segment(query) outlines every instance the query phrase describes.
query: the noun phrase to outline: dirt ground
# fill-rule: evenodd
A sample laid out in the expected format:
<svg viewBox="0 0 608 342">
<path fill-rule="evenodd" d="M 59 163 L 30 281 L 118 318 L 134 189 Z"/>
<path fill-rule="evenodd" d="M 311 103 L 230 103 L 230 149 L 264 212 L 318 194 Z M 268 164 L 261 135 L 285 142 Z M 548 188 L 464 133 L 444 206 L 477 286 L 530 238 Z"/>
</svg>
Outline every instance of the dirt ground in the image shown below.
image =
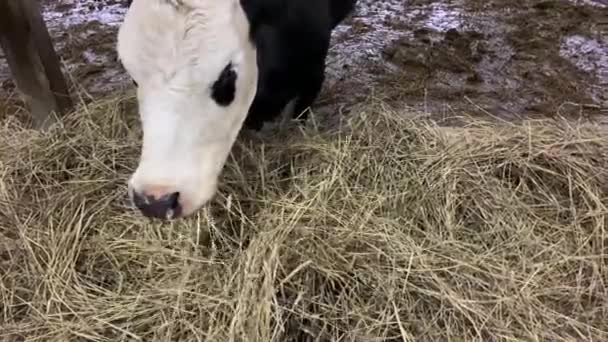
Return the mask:
<svg viewBox="0 0 608 342">
<path fill-rule="evenodd" d="M 608 1 L 526 0 L 519 1 L 499 0 L 482 1 L 478 0 L 360 0 L 356 13 L 336 30 L 328 65 L 328 76 L 324 91 L 316 105 L 319 111 L 335 112 L 338 105 L 352 105 L 373 94 L 395 104 L 406 105 L 441 118 L 464 112 L 489 114 L 506 119 L 558 114 L 577 117 L 608 113 Z M 89 94 L 85 101 L 131 87 L 130 80 L 116 60 L 115 43 L 116 32 L 126 8 L 122 0 L 44 0 L 45 17 L 72 86 Z M 0 63 L 0 99 L 15 98 L 6 63 Z"/>
<path fill-rule="evenodd" d="M 354 18 L 336 34 L 335 58 L 339 60 L 345 56 L 354 56 L 341 64 L 351 66 L 349 80 L 336 96 L 344 98 L 345 89 L 362 89 L 362 86 L 373 85 L 381 89 L 388 98 L 440 116 L 456 114 L 462 111 L 473 113 L 487 112 L 505 118 L 513 119 L 540 114 L 585 115 L 602 113 L 608 106 L 608 45 L 606 20 L 608 13 L 606 2 L 534 1 L 479 0 L 445 1 L 413 0 L 409 1 L 362 1 Z M 352 74 L 365 76 L 363 80 L 353 79 Z"/>
</svg>

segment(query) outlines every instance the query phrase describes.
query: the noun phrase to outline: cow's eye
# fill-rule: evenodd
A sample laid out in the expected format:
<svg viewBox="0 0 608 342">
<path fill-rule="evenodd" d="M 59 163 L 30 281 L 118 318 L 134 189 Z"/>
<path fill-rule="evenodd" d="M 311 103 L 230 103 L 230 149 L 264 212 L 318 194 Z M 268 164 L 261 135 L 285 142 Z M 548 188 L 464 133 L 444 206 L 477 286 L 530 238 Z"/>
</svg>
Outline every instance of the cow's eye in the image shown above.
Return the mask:
<svg viewBox="0 0 608 342">
<path fill-rule="evenodd" d="M 227 106 L 231 104 L 234 99 L 236 90 L 236 86 L 237 74 L 233 67 L 232 63 L 229 63 L 222 71 L 217 79 L 212 86 L 212 97 L 217 104 L 221 106 Z"/>
</svg>

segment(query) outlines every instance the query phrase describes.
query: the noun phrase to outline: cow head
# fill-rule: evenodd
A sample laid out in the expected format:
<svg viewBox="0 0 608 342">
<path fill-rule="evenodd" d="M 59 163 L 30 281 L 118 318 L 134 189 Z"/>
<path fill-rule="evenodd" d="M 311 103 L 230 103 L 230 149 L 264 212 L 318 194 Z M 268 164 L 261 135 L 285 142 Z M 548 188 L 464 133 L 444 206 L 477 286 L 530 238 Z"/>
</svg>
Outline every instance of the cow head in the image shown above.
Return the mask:
<svg viewBox="0 0 608 342">
<path fill-rule="evenodd" d="M 129 181 L 129 193 L 136 205 L 145 216 L 171 219 L 191 215 L 212 198 L 216 191 L 219 176 L 255 95 L 258 74 L 255 48 L 249 38 L 249 23 L 238 0 L 133 0 L 119 31 L 117 48 L 120 60 L 136 84 L 140 119 L 143 130 L 142 149 L 138 166 Z"/>
</svg>

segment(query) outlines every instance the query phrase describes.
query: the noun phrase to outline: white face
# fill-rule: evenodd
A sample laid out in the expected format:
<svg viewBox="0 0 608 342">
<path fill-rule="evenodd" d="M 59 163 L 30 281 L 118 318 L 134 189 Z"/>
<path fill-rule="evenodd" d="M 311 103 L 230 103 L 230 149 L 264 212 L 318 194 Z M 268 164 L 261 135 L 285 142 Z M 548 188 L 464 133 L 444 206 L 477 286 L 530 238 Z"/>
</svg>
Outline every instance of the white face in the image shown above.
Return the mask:
<svg viewBox="0 0 608 342">
<path fill-rule="evenodd" d="M 129 183 L 129 191 L 139 205 L 148 205 L 141 211 L 147 216 L 170 218 L 189 216 L 212 198 L 216 191 L 218 178 L 255 95 L 258 74 L 255 49 L 249 38 L 249 25 L 238 0 L 134 0 L 128 12 L 118 34 L 118 55 L 126 70 L 137 84 L 137 95 L 143 132 L 142 152 L 139 164 Z"/>
</svg>

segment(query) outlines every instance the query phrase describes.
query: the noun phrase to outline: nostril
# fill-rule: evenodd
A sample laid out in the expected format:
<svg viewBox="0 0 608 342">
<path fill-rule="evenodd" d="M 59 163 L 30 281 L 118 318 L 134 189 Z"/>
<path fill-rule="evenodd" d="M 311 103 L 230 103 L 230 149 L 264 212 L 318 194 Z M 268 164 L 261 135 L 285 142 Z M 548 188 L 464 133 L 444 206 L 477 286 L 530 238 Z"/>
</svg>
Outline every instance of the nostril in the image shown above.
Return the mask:
<svg viewBox="0 0 608 342">
<path fill-rule="evenodd" d="M 167 202 L 169 209 L 176 211 L 179 207 L 179 197 L 180 193 L 178 192 L 176 192 L 168 196 L 167 201 Z"/>
<path fill-rule="evenodd" d="M 136 207 L 141 210 L 141 209 L 150 204 L 150 198 L 147 196 L 143 195 L 138 192 L 133 191 L 132 194 L 132 199 Z"/>
<path fill-rule="evenodd" d="M 179 191 L 171 194 L 164 197 L 161 201 L 165 203 L 163 205 L 166 209 L 164 213 L 164 218 L 171 219 L 177 217 L 181 214 L 181 207 L 179 203 Z"/>
</svg>

